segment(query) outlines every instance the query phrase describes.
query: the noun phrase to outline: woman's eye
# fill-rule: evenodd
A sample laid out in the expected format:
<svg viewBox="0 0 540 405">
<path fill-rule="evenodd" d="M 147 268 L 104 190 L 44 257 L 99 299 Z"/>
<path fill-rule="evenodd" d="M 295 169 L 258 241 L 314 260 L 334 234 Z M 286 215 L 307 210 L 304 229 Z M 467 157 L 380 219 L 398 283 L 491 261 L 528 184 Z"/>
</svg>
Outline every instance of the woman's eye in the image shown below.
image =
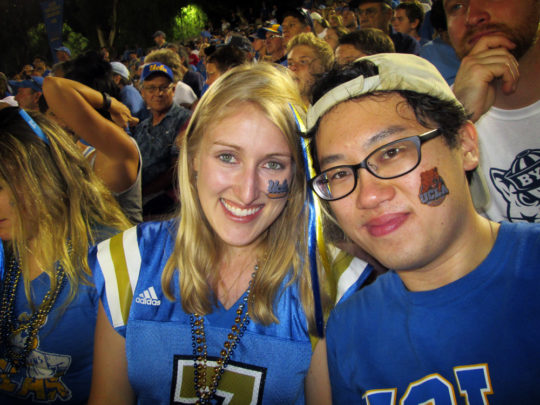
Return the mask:
<svg viewBox="0 0 540 405">
<path fill-rule="evenodd" d="M 218 157 L 222 162 L 229 163 L 234 163 L 235 161 L 235 156 L 229 153 L 223 153 L 218 156 Z"/>
<path fill-rule="evenodd" d="M 280 170 L 284 168 L 283 164 L 282 164 L 278 162 L 270 161 L 272 162 L 268 162 L 264 165 L 269 169 L 274 170 Z"/>
</svg>

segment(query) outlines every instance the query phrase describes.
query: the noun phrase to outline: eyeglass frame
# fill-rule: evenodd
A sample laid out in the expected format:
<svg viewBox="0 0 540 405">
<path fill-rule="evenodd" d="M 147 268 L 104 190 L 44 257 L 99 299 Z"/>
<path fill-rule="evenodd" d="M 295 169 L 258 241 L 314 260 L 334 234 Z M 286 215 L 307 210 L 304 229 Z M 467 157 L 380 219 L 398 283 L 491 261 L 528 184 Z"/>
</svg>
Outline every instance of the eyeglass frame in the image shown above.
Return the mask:
<svg viewBox="0 0 540 405">
<path fill-rule="evenodd" d="M 444 134 L 441 128 L 437 128 L 421 134 L 398 139 L 378 147 L 367 155 L 360 163 L 353 165 L 341 165 L 332 167 L 323 171 L 312 178 L 308 182 L 309 187 L 313 190 L 318 197 L 326 201 L 336 201 L 346 197 L 353 193 L 358 185 L 358 170 L 362 168 L 366 169 L 370 174 L 377 178 L 385 180 L 397 178 L 405 175 L 411 172 L 418 167 L 422 159 L 421 146 L 426 142 Z M 413 141 L 417 149 L 418 158 L 416 164 L 408 170 L 398 175 L 387 177 L 383 177 L 373 172 L 367 163 L 370 158 L 379 151 L 392 145 L 407 140 Z M 328 199 L 320 195 L 317 188 L 314 186 L 314 182 L 323 175 L 328 172 L 340 168 L 351 168 L 354 178 L 354 185 L 350 191 L 344 195 L 337 198 Z"/>
<path fill-rule="evenodd" d="M 167 92 L 169 90 L 173 87 L 173 83 L 169 83 L 169 85 L 165 86 L 151 86 L 150 88 L 146 86 L 143 84 L 142 88 L 150 94 L 163 93 Z"/>
</svg>

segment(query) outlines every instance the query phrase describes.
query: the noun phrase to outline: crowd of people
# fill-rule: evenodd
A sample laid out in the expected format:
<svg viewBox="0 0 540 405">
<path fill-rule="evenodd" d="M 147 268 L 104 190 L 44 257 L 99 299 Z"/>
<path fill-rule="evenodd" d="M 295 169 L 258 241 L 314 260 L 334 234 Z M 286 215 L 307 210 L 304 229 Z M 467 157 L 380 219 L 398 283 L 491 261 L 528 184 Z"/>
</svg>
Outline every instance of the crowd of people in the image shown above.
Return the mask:
<svg viewBox="0 0 540 405">
<path fill-rule="evenodd" d="M 238 14 L 186 43 L 168 42 L 164 30 L 151 34 L 155 46 L 145 52 L 129 49 L 116 58 L 106 48 L 74 55 L 66 45 L 56 49 L 57 62 L 51 66 L 38 56 L 13 78 L 0 73 L 0 402 L 13 405 L 30 403 L 101 404 L 229 403 L 254 404 L 535 403 L 540 402 L 539 377 L 540 301 L 536 292 L 540 251 L 540 85 L 539 1 L 489 2 L 478 0 L 356 0 L 265 11 L 264 17 Z"/>
</svg>

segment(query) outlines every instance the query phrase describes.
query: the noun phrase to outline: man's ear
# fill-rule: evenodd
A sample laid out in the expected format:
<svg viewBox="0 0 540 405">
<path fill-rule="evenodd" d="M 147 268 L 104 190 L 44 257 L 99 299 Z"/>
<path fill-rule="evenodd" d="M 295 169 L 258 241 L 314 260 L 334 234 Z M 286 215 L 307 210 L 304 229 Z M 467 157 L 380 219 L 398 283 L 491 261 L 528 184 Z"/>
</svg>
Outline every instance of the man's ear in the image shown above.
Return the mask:
<svg viewBox="0 0 540 405">
<path fill-rule="evenodd" d="M 418 33 L 418 31 L 420 28 L 420 21 L 419 19 L 415 19 L 412 23 L 412 25 L 413 29 L 415 29 Z"/>
<path fill-rule="evenodd" d="M 467 121 L 459 130 L 460 139 L 461 147 L 460 145 L 463 161 L 463 167 L 465 171 L 469 171 L 474 169 L 478 166 L 479 160 L 479 155 L 478 134 L 475 126 L 471 121 Z"/>
</svg>

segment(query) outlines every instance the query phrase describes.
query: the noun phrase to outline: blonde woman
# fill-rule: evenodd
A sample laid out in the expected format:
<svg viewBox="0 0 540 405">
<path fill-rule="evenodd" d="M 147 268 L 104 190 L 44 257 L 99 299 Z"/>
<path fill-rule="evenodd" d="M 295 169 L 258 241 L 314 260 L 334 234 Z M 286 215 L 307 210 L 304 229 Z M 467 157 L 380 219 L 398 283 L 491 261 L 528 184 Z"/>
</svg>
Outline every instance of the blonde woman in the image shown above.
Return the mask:
<svg viewBox="0 0 540 405">
<path fill-rule="evenodd" d="M 0 256 L 5 271 L 1 279 L 0 312 L 0 403 L 16 404 L 29 402 L 74 404 L 84 403 L 89 396 L 93 349 L 93 336 L 97 311 L 98 297 L 93 287 L 87 257 L 88 246 L 130 226 L 114 198 L 97 177 L 69 136 L 62 129 L 39 114 L 30 115 L 17 107 L 1 107 L 0 112 L 0 237 L 6 254 Z"/>
<path fill-rule="evenodd" d="M 312 355 L 310 332 L 315 329 L 311 282 L 305 242 L 306 222 L 304 168 L 292 105 L 299 109 L 302 103 L 293 81 L 282 68 L 265 63 L 235 67 L 218 79 L 200 101 L 184 137 L 178 166 L 181 210 L 175 219 L 167 222 L 143 224 L 100 244 L 89 256 L 102 302 L 98 314 L 94 370 L 90 404 L 175 403 L 209 403 L 226 399 L 241 403 L 304 403 L 304 388 Z"/>
</svg>

